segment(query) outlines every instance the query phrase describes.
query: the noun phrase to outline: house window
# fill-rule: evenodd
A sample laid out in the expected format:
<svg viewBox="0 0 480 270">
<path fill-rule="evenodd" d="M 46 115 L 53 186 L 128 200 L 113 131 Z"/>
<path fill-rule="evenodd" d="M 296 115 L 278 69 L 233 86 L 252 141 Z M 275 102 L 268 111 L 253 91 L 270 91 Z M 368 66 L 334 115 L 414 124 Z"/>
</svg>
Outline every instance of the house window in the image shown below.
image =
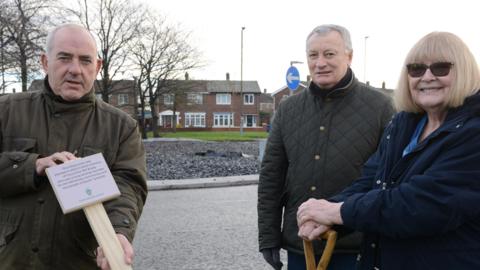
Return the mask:
<svg viewBox="0 0 480 270">
<path fill-rule="evenodd" d="M 185 113 L 185 127 L 205 127 L 205 118 L 206 114 L 204 113 Z"/>
<path fill-rule="evenodd" d="M 214 113 L 214 127 L 229 127 L 233 126 L 233 113 Z"/>
<path fill-rule="evenodd" d="M 247 105 L 253 105 L 254 103 L 254 94 L 244 94 L 244 104 Z"/>
<path fill-rule="evenodd" d="M 256 115 L 244 115 L 244 121 L 243 126 L 246 127 L 255 127 L 257 126 L 256 121 Z"/>
<path fill-rule="evenodd" d="M 230 105 L 231 103 L 231 95 L 229 94 L 216 94 L 216 104 L 219 105 Z"/>
<path fill-rule="evenodd" d="M 201 94 L 192 93 L 188 93 L 187 96 L 188 104 L 203 104 L 203 95 Z"/>
<path fill-rule="evenodd" d="M 165 106 L 166 105 L 172 105 L 174 102 L 174 94 L 164 94 L 163 96 Z"/>
<path fill-rule="evenodd" d="M 118 97 L 118 105 L 123 105 L 128 104 L 128 94 L 119 94 Z"/>
</svg>

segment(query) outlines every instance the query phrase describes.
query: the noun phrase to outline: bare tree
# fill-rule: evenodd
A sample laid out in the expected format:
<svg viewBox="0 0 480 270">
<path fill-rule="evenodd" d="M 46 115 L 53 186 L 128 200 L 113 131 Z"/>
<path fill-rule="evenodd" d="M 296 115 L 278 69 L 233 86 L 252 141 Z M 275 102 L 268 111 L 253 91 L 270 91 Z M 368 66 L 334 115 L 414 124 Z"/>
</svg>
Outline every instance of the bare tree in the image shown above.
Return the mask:
<svg viewBox="0 0 480 270">
<path fill-rule="evenodd" d="M 78 4 L 80 8 L 68 10 L 88 29 L 96 35 L 99 41 L 99 54 L 103 61 L 102 68 L 100 72 L 101 78 L 100 84 L 98 85 L 102 95 L 102 99 L 107 102 L 109 101 L 109 95 L 112 94 L 115 88 L 115 82 L 113 79 L 123 75 L 129 68 L 127 61 L 127 49 L 132 41 L 141 34 L 138 29 L 144 19 L 145 8 L 139 4 L 135 4 L 130 0 L 97 0 L 90 6 L 93 1 L 79 0 Z"/>
<path fill-rule="evenodd" d="M 152 126 L 154 137 L 159 137 L 158 122 L 158 115 L 156 112 L 158 97 L 163 94 L 172 93 L 175 91 L 172 83 L 182 74 L 187 71 L 201 66 L 199 59 L 200 53 L 188 43 L 190 33 L 184 32 L 177 27 L 167 25 L 166 20 L 153 12 L 149 12 L 145 17 L 146 19 L 142 25 L 142 37 L 137 38 L 130 51 L 132 59 L 140 73 L 139 77 L 141 85 L 139 96 L 141 100 L 139 105 L 144 106 L 148 103 L 152 113 Z M 141 112 L 145 111 L 143 107 Z M 143 120 L 144 114 L 141 115 Z M 146 98 L 149 100 L 142 100 Z"/>
<path fill-rule="evenodd" d="M 7 47 L 12 45 L 12 38 L 6 35 L 6 27 L 0 20 L 0 67 L 1 79 L 0 84 L 1 94 L 5 94 L 6 87 L 9 85 L 8 72 L 12 70 L 13 66 L 13 60 L 11 54 L 7 52 Z M 0 6 L 0 17 L 6 16 L 5 8 L 2 3 Z"/>
<path fill-rule="evenodd" d="M 47 32 L 46 29 L 50 24 L 51 16 L 48 15 L 56 2 L 55 0 L 3 0 L 1 5 L 2 13 L 0 17 L 0 23 L 2 27 L 1 40 L 2 38 L 2 71 L 4 75 L 7 70 L 19 77 L 22 85 L 22 91 L 27 91 L 27 83 L 40 72 L 41 68 L 39 62 L 39 57 L 42 51 L 42 46 L 45 42 Z M 13 64 L 8 66 L 7 62 Z"/>
</svg>

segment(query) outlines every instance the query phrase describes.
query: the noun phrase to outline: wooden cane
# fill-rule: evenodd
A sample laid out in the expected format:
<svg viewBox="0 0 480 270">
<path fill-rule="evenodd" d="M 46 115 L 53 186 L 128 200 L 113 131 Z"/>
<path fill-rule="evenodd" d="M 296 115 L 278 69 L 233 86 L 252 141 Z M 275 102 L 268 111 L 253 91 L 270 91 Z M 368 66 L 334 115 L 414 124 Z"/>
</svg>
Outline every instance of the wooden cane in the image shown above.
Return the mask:
<svg viewBox="0 0 480 270">
<path fill-rule="evenodd" d="M 322 240 L 323 239 L 327 240 L 326 245 L 323 252 L 317 268 L 312 242 L 307 240 L 303 240 L 303 244 L 304 248 L 306 263 L 307 270 L 326 270 L 331 258 L 333 252 L 337 237 L 337 232 L 333 230 L 329 230 L 320 236 Z"/>
</svg>

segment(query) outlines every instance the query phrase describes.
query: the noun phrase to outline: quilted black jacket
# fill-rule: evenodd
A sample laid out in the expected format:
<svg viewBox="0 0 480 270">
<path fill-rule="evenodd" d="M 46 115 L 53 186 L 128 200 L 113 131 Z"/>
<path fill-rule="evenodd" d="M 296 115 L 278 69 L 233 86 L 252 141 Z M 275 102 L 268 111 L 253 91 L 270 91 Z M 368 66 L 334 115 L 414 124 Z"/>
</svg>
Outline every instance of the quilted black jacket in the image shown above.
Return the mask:
<svg viewBox="0 0 480 270">
<path fill-rule="evenodd" d="M 324 97 L 315 94 L 311 87 L 296 95 L 290 97 L 282 102 L 276 111 L 262 164 L 258 189 L 258 211 L 259 249 L 281 247 L 296 253 L 304 253 L 301 239 L 297 236 L 298 230 L 296 219 L 296 213 L 299 205 L 310 198 L 327 198 L 341 191 L 359 176 L 363 164 L 376 149 L 384 129 L 394 112 L 390 98 L 379 91 L 359 82 L 352 73 L 351 80 L 342 88 L 337 88 Z M 360 244 L 360 235 L 356 233 L 347 236 L 337 242 L 336 252 L 358 252 Z M 322 253 L 322 247 L 316 244 L 316 254 Z"/>
</svg>

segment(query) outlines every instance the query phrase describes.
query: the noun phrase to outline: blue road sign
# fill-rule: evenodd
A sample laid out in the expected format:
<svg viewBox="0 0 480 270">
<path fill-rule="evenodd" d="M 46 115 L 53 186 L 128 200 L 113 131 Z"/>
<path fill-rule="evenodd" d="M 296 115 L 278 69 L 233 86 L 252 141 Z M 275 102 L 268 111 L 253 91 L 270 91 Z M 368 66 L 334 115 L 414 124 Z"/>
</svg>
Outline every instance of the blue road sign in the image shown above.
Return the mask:
<svg viewBox="0 0 480 270">
<path fill-rule="evenodd" d="M 294 66 L 290 66 L 287 71 L 286 76 L 287 87 L 293 91 L 297 89 L 300 82 L 300 78 L 298 69 L 295 67 Z"/>
</svg>

